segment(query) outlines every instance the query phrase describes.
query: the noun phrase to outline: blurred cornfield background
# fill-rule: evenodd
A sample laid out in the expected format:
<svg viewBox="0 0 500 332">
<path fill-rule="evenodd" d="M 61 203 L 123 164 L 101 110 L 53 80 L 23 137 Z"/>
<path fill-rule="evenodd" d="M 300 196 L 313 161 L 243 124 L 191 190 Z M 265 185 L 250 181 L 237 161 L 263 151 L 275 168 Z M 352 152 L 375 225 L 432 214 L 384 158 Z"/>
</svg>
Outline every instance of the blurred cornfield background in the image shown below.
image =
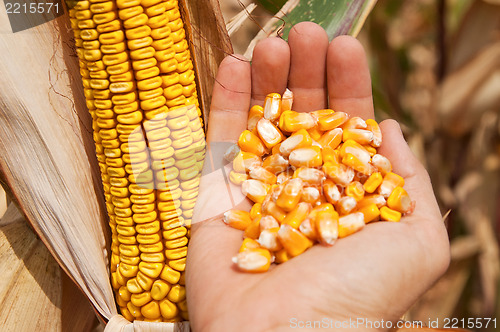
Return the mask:
<svg viewBox="0 0 500 332">
<path fill-rule="evenodd" d="M 371 68 L 376 115 L 378 119 L 393 118 L 400 122 L 409 145 L 428 170 L 449 232 L 452 260 L 449 270 L 414 306 L 405 316 L 405 320 L 438 321 L 443 323 L 445 318 L 468 318 L 500 317 L 500 263 L 499 259 L 500 205 L 500 0 L 379 0 L 372 11 L 358 37 L 367 50 Z M 235 52 L 243 54 L 252 38 L 279 9 L 285 1 L 277 0 L 250 1 L 246 0 L 220 0 L 223 12 L 227 21 L 253 2 L 257 5 L 241 28 L 231 36 Z"/>
</svg>

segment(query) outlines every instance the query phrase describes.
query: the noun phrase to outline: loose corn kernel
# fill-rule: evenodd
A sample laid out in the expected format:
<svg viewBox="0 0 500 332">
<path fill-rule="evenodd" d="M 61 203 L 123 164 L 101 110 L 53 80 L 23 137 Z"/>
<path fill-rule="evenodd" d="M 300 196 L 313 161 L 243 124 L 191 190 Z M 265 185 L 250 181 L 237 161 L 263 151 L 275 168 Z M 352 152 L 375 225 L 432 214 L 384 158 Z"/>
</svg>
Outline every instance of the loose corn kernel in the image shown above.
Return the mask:
<svg viewBox="0 0 500 332">
<path fill-rule="evenodd" d="M 274 174 L 277 174 L 283 172 L 287 169 L 289 165 L 288 160 L 281 155 L 279 154 L 272 154 L 263 161 L 262 166 L 264 168 L 268 171 Z"/>
<path fill-rule="evenodd" d="M 313 140 L 318 141 L 321 137 L 323 135 L 324 131 L 320 130 L 318 125 L 315 126 L 307 130 L 308 133 Z"/>
<path fill-rule="evenodd" d="M 238 146 L 244 151 L 252 153 L 258 156 L 261 156 L 266 153 L 266 149 L 260 138 L 249 130 L 244 130 L 241 134 L 238 140 Z"/>
<path fill-rule="evenodd" d="M 401 218 L 401 213 L 386 206 L 384 206 L 380 208 L 380 216 L 382 220 L 395 222 L 399 222 Z"/>
<path fill-rule="evenodd" d="M 239 253 L 237 256 L 233 257 L 233 262 L 237 265 L 239 269 L 245 272 L 251 272 L 255 273 L 264 272 L 268 270 L 270 266 L 271 262 L 271 254 L 268 249 L 260 248 L 255 248 L 257 249 L 247 250 Z"/>
<path fill-rule="evenodd" d="M 242 193 L 251 200 L 256 203 L 262 203 L 270 189 L 270 185 L 262 182 L 258 180 L 250 179 L 243 182 L 241 186 Z"/>
<path fill-rule="evenodd" d="M 263 163 L 260 157 L 252 153 L 243 151 L 240 151 L 236 156 L 232 162 L 233 170 L 236 172 L 241 173 L 245 173 L 249 171 L 250 167 L 255 166 L 259 166 Z"/>
<path fill-rule="evenodd" d="M 303 182 L 300 178 L 296 178 L 290 180 L 286 182 L 281 193 L 279 195 L 276 201 L 276 204 L 285 211 L 289 212 L 293 210 L 300 200 L 303 186 Z"/>
<path fill-rule="evenodd" d="M 341 158 L 345 157 L 349 153 L 353 155 L 363 163 L 369 163 L 371 158 L 369 153 L 364 146 L 351 139 L 344 142 L 339 150 L 339 154 Z"/>
<path fill-rule="evenodd" d="M 318 117 L 318 126 L 320 130 L 324 131 L 331 130 L 340 126 L 348 120 L 348 116 L 346 113 L 342 112 L 335 112 L 335 113 L 322 116 Z"/>
<path fill-rule="evenodd" d="M 380 215 L 380 211 L 376 204 L 372 203 L 372 204 L 367 205 L 358 209 L 357 212 L 361 212 L 364 216 L 364 223 L 368 223 L 377 219 Z"/>
<path fill-rule="evenodd" d="M 256 218 L 255 218 L 249 226 L 245 229 L 244 234 L 243 233 L 244 238 L 249 238 L 254 239 L 254 240 L 258 238 L 260 234 L 260 222 L 261 218 L 260 216 Z"/>
<path fill-rule="evenodd" d="M 302 234 L 303 234 L 312 241 L 316 241 L 318 239 L 318 235 L 314 224 L 314 220 L 309 217 L 308 217 L 300 224 L 299 229 Z"/>
<path fill-rule="evenodd" d="M 383 180 L 378 189 L 378 193 L 385 197 L 386 198 L 388 198 L 394 189 L 399 186 L 399 187 L 403 187 L 404 185 L 404 179 L 400 176 L 392 172 L 390 172 L 385 175 Z"/>
<path fill-rule="evenodd" d="M 282 155 L 288 157 L 293 150 L 300 148 L 308 147 L 312 145 L 312 140 L 309 134 L 306 130 L 302 129 L 294 133 L 280 144 L 279 151 Z"/>
<path fill-rule="evenodd" d="M 341 193 L 337 186 L 332 180 L 328 179 L 324 181 L 323 186 L 323 193 L 329 203 L 333 204 L 337 203 L 340 199 L 341 197 Z"/>
<path fill-rule="evenodd" d="M 240 185 L 246 180 L 249 178 L 247 174 L 245 173 L 240 173 L 233 171 L 231 171 L 229 175 L 229 178 L 232 183 L 236 185 Z"/>
<path fill-rule="evenodd" d="M 386 205 L 386 200 L 382 195 L 374 194 L 372 195 L 365 195 L 365 196 L 357 205 L 358 208 L 361 208 L 367 205 L 369 205 L 373 203 L 377 205 L 378 208 L 380 208 L 385 205 Z"/>
<path fill-rule="evenodd" d="M 302 191 L 301 201 L 312 204 L 315 204 L 320 198 L 320 192 L 317 188 L 313 187 L 304 187 Z"/>
<path fill-rule="evenodd" d="M 328 245 L 333 245 L 337 239 L 339 234 L 338 224 L 339 218 L 338 213 L 332 209 L 330 210 L 325 210 L 317 212 L 314 221 L 315 228 L 319 237 L 319 241 L 323 244 Z"/>
<path fill-rule="evenodd" d="M 383 180 L 382 174 L 379 172 L 375 172 L 370 175 L 363 185 L 364 190 L 368 193 L 373 193 L 378 187 L 382 182 Z"/>
<path fill-rule="evenodd" d="M 273 216 L 269 215 L 264 215 L 264 216 L 260 218 L 259 223 L 260 228 L 260 232 L 267 229 L 278 228 L 280 226 L 278 222 Z"/>
<path fill-rule="evenodd" d="M 312 205 L 309 203 L 303 202 L 299 202 L 295 208 L 289 213 L 286 215 L 282 222 L 282 224 L 286 224 L 291 226 L 296 229 L 298 229 L 301 223 L 305 220 L 312 210 Z"/>
<path fill-rule="evenodd" d="M 355 174 L 353 169 L 343 164 L 325 163 L 322 168 L 323 172 L 327 175 L 327 177 L 334 181 L 334 182 L 343 186 L 347 186 L 353 179 Z"/>
<path fill-rule="evenodd" d="M 282 98 L 282 111 L 287 111 L 292 109 L 293 101 L 293 92 L 287 88 L 283 94 L 281 100 Z"/>
<path fill-rule="evenodd" d="M 284 111 L 281 115 L 279 119 L 279 127 L 282 131 L 287 132 L 296 132 L 301 129 L 307 130 L 312 128 L 316 125 L 316 121 L 313 116 L 309 113 L 301 113 L 293 111 Z"/>
<path fill-rule="evenodd" d="M 242 252 L 248 250 L 255 249 L 260 247 L 260 245 L 256 240 L 249 238 L 244 238 L 244 239 L 241 246 L 239 250 L 239 252 Z"/>
<path fill-rule="evenodd" d="M 375 171 L 374 167 L 368 163 L 364 163 L 360 160 L 354 155 L 350 153 L 348 153 L 343 157 L 342 162 L 344 165 L 348 166 L 354 170 L 369 176 L 370 175 Z"/>
<path fill-rule="evenodd" d="M 257 123 L 260 119 L 264 117 L 264 114 L 263 107 L 259 105 L 254 105 L 249 111 L 247 123 L 247 129 L 251 131 L 253 131 L 256 127 Z"/>
<path fill-rule="evenodd" d="M 224 213 L 224 216 L 223 221 L 227 224 L 232 227 L 240 230 L 244 230 L 251 224 L 252 220 L 250 217 L 250 213 L 242 210 L 236 210 L 232 209 L 234 210 L 229 210 Z"/>
<path fill-rule="evenodd" d="M 380 147 L 382 142 L 382 135 L 381 130 L 378 124 L 375 120 L 371 119 L 366 120 L 366 122 L 367 127 L 365 128 L 367 129 L 373 133 L 373 138 L 371 143 L 370 144 L 374 147 Z"/>
<path fill-rule="evenodd" d="M 358 117 L 352 117 L 348 119 L 342 126 L 343 129 L 367 129 L 367 123 L 362 118 Z"/>
<path fill-rule="evenodd" d="M 352 197 L 348 196 L 344 196 L 339 199 L 339 200 L 336 205 L 338 212 L 342 215 L 346 215 L 348 214 L 355 209 L 357 203 L 355 199 Z"/>
<path fill-rule="evenodd" d="M 294 257 L 299 255 L 312 246 L 313 242 L 304 235 L 299 231 L 293 227 L 287 224 L 282 224 L 277 234 L 279 241 L 289 256 Z"/>
<path fill-rule="evenodd" d="M 260 166 L 251 166 L 249 170 L 249 174 L 250 178 L 255 179 L 267 184 L 275 184 L 277 180 L 276 176 L 271 172 Z"/>
<path fill-rule="evenodd" d="M 389 160 L 385 157 L 379 154 L 376 154 L 372 157 L 371 161 L 372 165 L 376 167 L 379 172 L 384 176 L 392 171 L 392 166 Z"/>
<path fill-rule="evenodd" d="M 409 196 L 405 190 L 402 187 L 398 186 L 392 192 L 387 200 L 387 206 L 392 209 L 398 211 L 402 213 L 404 213 L 410 210 L 411 206 L 411 200 Z"/>
<path fill-rule="evenodd" d="M 345 194 L 353 198 L 358 202 L 363 199 L 365 192 L 363 186 L 360 182 L 356 181 L 352 182 L 347 186 L 345 190 Z"/>
<path fill-rule="evenodd" d="M 313 168 L 304 167 L 300 167 L 295 170 L 295 171 L 293 175 L 293 178 L 300 178 L 306 186 L 321 186 L 323 181 L 325 178 L 325 174 L 320 170 Z"/>
<path fill-rule="evenodd" d="M 271 251 L 277 251 L 281 249 L 283 247 L 278 239 L 278 233 L 279 229 L 280 228 L 277 227 L 273 228 L 262 230 L 257 241 L 260 245 L 263 248 L 267 249 Z"/>
<path fill-rule="evenodd" d="M 277 263 L 283 263 L 289 260 L 289 257 L 286 250 L 284 248 L 280 250 L 279 250 L 274 253 L 275 261 Z"/>
<path fill-rule="evenodd" d="M 343 141 L 347 141 L 347 140 L 351 139 L 357 142 L 362 145 L 371 143 L 373 139 L 373 134 L 371 131 L 363 129 L 350 129 L 348 128 L 343 130 Z"/>
<path fill-rule="evenodd" d="M 256 127 L 258 134 L 260 138 L 268 149 L 270 149 L 274 146 L 282 141 L 284 137 L 280 130 L 271 122 L 265 118 L 261 118 L 257 123 Z"/>
<path fill-rule="evenodd" d="M 264 118 L 270 121 L 274 121 L 278 119 L 280 117 L 282 109 L 281 104 L 282 104 L 281 95 L 277 93 L 271 93 L 266 96 L 264 103 L 263 110 Z"/>
<path fill-rule="evenodd" d="M 362 229 L 365 225 L 364 217 L 363 213 L 359 212 L 355 212 L 346 216 L 340 217 L 338 221 L 338 227 L 339 237 L 342 238 L 352 234 Z"/>
<path fill-rule="evenodd" d="M 336 128 L 325 132 L 317 141 L 323 148 L 325 147 L 329 147 L 333 149 L 336 149 L 342 141 L 343 131 L 341 128 Z"/>
<path fill-rule="evenodd" d="M 250 211 L 250 216 L 252 220 L 253 220 L 258 217 L 260 217 L 262 213 L 262 204 L 260 203 L 255 203 L 252 207 Z"/>
<path fill-rule="evenodd" d="M 320 167 L 322 164 L 322 158 L 321 149 L 315 145 L 310 147 L 296 149 L 291 152 L 289 157 L 289 161 L 292 166 L 299 167 Z"/>
<path fill-rule="evenodd" d="M 262 211 L 267 214 L 273 216 L 280 224 L 285 219 L 287 215 L 285 211 L 284 211 L 274 202 L 270 200 L 265 200 L 262 204 Z"/>
</svg>

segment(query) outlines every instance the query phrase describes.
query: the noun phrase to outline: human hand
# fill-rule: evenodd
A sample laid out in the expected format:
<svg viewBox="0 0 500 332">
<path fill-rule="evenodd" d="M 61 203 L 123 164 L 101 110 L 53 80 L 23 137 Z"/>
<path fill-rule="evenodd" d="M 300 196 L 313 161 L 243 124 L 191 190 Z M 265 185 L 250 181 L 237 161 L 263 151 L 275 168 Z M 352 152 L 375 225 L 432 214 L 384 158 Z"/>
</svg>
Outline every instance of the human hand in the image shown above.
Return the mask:
<svg viewBox="0 0 500 332">
<path fill-rule="evenodd" d="M 362 318 L 373 321 L 395 321 L 424 293 L 447 268 L 449 261 L 449 242 L 427 172 L 410 151 L 396 122 L 389 120 L 381 123 L 384 140 L 379 152 L 391 160 L 394 171 L 405 178 L 405 188 L 416 204 L 414 212 L 397 223 L 387 222 L 374 222 L 367 225 L 362 231 L 340 240 L 332 247 L 317 245 L 298 256 L 261 274 L 243 273 L 234 268 L 231 258 L 237 253 L 243 233 L 224 224 L 218 213 L 240 201 L 220 193 L 226 191 L 226 184 L 216 179 L 201 181 L 198 209 L 204 210 L 194 218 L 187 262 L 186 282 L 191 326 L 196 331 L 278 331 L 290 329 L 294 322 L 331 320 L 337 322 Z M 247 113 L 250 105 L 262 103 L 267 93 L 274 92 L 283 93 L 287 86 L 294 94 L 294 111 L 306 112 L 327 107 L 367 119 L 374 117 L 369 72 L 365 53 L 359 42 L 348 36 L 337 37 L 329 45 L 327 36 L 323 29 L 312 23 L 300 23 L 291 30 L 288 44 L 281 39 L 271 38 L 263 41 L 255 48 L 252 65 L 240 57 L 226 57 L 220 66 L 214 89 L 207 138 L 208 146 L 221 142 L 235 142 L 246 127 Z M 216 217 L 204 220 L 203 211 L 211 210 Z M 366 330 L 362 325 L 355 330 Z M 230 188 L 233 193 L 240 189 Z"/>
</svg>

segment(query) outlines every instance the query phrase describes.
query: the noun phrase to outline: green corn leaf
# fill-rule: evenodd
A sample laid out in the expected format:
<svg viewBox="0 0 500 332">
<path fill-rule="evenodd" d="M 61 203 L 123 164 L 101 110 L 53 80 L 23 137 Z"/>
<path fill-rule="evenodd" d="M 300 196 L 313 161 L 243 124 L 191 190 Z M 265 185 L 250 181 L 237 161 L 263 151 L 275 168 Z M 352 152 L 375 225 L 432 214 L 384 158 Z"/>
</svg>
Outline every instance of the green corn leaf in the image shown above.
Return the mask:
<svg viewBox="0 0 500 332">
<path fill-rule="evenodd" d="M 355 36 L 358 34 L 368 15 L 376 3 L 376 0 L 300 0 L 296 6 L 292 8 L 290 12 L 281 13 L 283 21 L 275 25 L 275 29 L 282 29 L 284 39 L 287 39 L 291 27 L 295 24 L 304 21 L 311 21 L 317 23 L 325 29 L 330 39 L 330 40 L 339 35 L 347 34 Z"/>
<path fill-rule="evenodd" d="M 355 37 L 361 29 L 368 15 L 376 4 L 377 0 L 288 0 L 276 14 L 274 18 L 264 26 L 263 30 L 253 39 L 244 55 L 248 58 L 251 58 L 254 47 L 258 41 L 267 37 L 279 34 L 283 39 L 287 40 L 290 29 L 297 23 L 305 21 L 311 21 L 317 23 L 325 29 L 328 35 L 330 40 L 339 35 L 347 34 Z"/>
</svg>

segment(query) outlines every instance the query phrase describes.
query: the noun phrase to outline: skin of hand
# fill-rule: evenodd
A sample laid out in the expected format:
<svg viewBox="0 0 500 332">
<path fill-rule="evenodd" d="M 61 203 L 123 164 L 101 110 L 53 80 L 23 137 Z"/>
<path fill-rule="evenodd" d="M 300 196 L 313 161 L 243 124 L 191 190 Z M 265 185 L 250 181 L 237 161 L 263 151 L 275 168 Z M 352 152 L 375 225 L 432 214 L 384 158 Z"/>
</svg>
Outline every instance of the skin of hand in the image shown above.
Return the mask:
<svg viewBox="0 0 500 332">
<path fill-rule="evenodd" d="M 397 223 L 387 222 L 372 222 L 359 232 L 339 240 L 331 247 L 316 245 L 300 255 L 261 274 L 242 273 L 235 269 L 231 259 L 237 253 L 242 240 L 242 232 L 224 224 L 221 215 L 205 220 L 201 217 L 194 218 L 187 262 L 186 281 L 190 320 L 193 331 L 279 331 L 292 329 L 292 322 L 330 320 L 331 325 L 361 318 L 373 321 L 396 321 L 446 270 L 450 260 L 448 238 L 427 172 L 408 147 L 396 121 L 387 120 L 381 123 L 384 143 L 378 151 L 391 160 L 394 171 L 405 178 L 405 188 L 416 204 L 414 212 Z M 214 88 L 206 143 L 223 142 L 236 142 L 240 134 L 246 127 L 247 112 L 251 105 L 262 104 L 267 93 L 274 92 L 283 93 L 287 86 L 294 94 L 293 110 L 305 112 L 328 107 L 367 119 L 374 117 L 370 74 L 364 49 L 356 39 L 346 36 L 337 37 L 330 44 L 324 30 L 314 23 L 304 22 L 293 27 L 288 43 L 278 38 L 269 38 L 260 42 L 255 48 L 252 64 L 239 56 L 228 56 L 221 63 Z M 200 196 L 215 196 L 221 183 L 201 180 Z M 219 197 L 209 204 L 200 203 L 202 210 L 218 204 L 225 198 Z M 355 331 L 370 330 L 365 326 L 356 326 Z M 249 211 L 250 204 L 246 202 L 242 205 Z"/>
</svg>

